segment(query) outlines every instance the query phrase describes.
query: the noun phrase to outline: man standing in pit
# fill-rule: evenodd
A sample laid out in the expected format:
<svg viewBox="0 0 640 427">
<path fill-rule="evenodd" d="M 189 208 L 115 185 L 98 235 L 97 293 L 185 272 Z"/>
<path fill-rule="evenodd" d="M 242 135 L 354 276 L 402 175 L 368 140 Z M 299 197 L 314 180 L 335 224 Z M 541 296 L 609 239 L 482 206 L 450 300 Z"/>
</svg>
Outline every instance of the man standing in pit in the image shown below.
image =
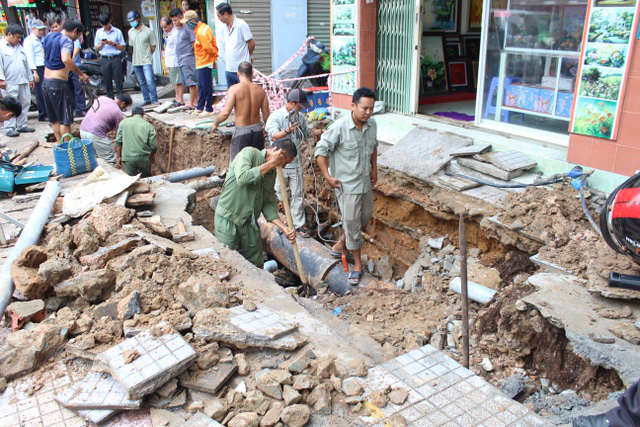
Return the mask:
<svg viewBox="0 0 640 427">
<path fill-rule="evenodd" d="M 128 31 L 129 43 L 133 50 L 132 61 L 133 69 L 139 82 L 144 101 L 144 106 L 149 105 L 154 105 L 158 103 L 158 98 L 156 88 L 155 77 L 153 71 L 153 54 L 156 48 L 156 40 L 154 35 L 150 28 L 142 24 L 140 12 L 134 9 L 127 14 L 127 20 L 130 24 L 132 28 Z"/>
<path fill-rule="evenodd" d="M 115 79 L 116 87 L 116 94 L 121 94 L 123 90 L 123 78 L 122 55 L 126 48 L 126 44 L 122 32 L 117 28 L 112 25 L 112 19 L 110 14 L 100 14 L 99 19 L 102 28 L 98 29 L 95 36 L 95 49 L 100 53 L 100 66 L 104 77 L 107 95 L 110 99 L 114 100 L 113 81 Z"/>
<path fill-rule="evenodd" d="M 235 125 L 231 142 L 231 155 L 231 162 L 243 148 L 250 146 L 260 150 L 264 148 L 264 141 L 263 126 L 260 121 L 260 112 L 262 112 L 262 119 L 267 123 L 270 113 L 267 95 L 261 86 L 252 83 L 253 67 L 249 62 L 241 62 L 238 67 L 239 84 L 232 86 L 227 93 L 227 102 L 212 126 L 212 132 L 216 131 L 219 125 L 226 120 L 235 108 Z"/>
<path fill-rule="evenodd" d="M 128 94 L 122 93 L 117 95 L 116 101 L 110 98 L 105 96 L 98 98 L 94 103 L 93 107 L 89 109 L 80 126 L 80 134 L 81 138 L 93 141 L 93 143 L 97 156 L 112 164 L 116 164 L 116 157 L 111 140 L 108 135 L 112 130 L 118 130 L 119 124 L 124 119 L 123 112 L 133 103 L 131 98 Z"/>
<path fill-rule="evenodd" d="M 220 3 L 216 8 L 216 14 L 218 18 L 225 26 L 222 32 L 223 36 L 224 55 L 226 64 L 226 80 L 229 88 L 234 85 L 240 83 L 237 73 L 240 62 L 252 62 L 252 55 L 255 49 L 255 42 L 248 24 L 243 20 L 234 16 L 231 6 L 227 3 Z"/>
<path fill-rule="evenodd" d="M 124 172 L 131 176 L 140 174 L 142 178 L 151 176 L 151 165 L 154 161 L 157 148 L 156 130 L 151 124 L 144 119 L 144 111 L 141 106 L 137 106 L 132 109 L 132 115 L 120 123 L 115 141 L 116 147 L 116 166 L 122 168 Z"/>
<path fill-rule="evenodd" d="M 0 40 L 0 94 L 4 97 L 14 97 L 20 102 L 22 109 L 21 113 L 17 118 L 11 118 L 4 122 L 5 135 L 9 137 L 16 137 L 23 133 L 35 132 L 35 128 L 29 128 L 27 124 L 29 107 L 31 102 L 31 94 L 30 89 L 34 89 L 34 75 L 29 65 L 25 51 L 21 43 L 24 33 L 22 27 L 16 24 L 9 24 L 5 31 L 5 37 Z"/>
<path fill-rule="evenodd" d="M 354 92 L 352 100 L 351 114 L 339 119 L 330 126 L 317 145 L 315 153 L 319 167 L 329 186 L 334 189 L 341 213 L 344 233 L 340 241 L 333 246 L 330 254 L 337 258 L 341 257 L 343 252 L 352 251 L 355 265 L 349 275 L 349 282 L 353 285 L 359 284 L 363 271 L 361 256 L 361 250 L 363 243 L 362 231 L 372 218 L 374 203 L 372 188 L 377 183 L 377 128 L 375 120 L 371 118 L 376 97 L 373 90 L 363 87 Z"/>
<path fill-rule="evenodd" d="M 38 121 L 46 121 L 47 117 L 44 102 L 42 86 L 44 78 L 44 51 L 42 43 L 46 27 L 41 20 L 36 19 L 32 23 L 32 31 L 30 35 L 26 37 L 23 44 L 29 64 L 34 76 L 36 101 L 38 110 Z"/>
<path fill-rule="evenodd" d="M 165 47 L 165 65 L 169 70 L 170 83 L 174 85 L 175 93 L 175 98 L 173 102 L 173 107 L 179 107 L 184 105 L 184 87 L 182 84 L 180 73 L 180 69 L 177 64 L 176 49 L 176 43 L 179 30 L 173 23 L 170 17 L 163 17 L 160 24 L 165 34 L 165 38 L 166 42 Z"/>
<path fill-rule="evenodd" d="M 292 89 L 287 96 L 287 104 L 270 115 L 265 127 L 268 136 L 272 143 L 283 138 L 290 138 L 295 144 L 298 153 L 294 161 L 288 164 L 283 170 L 284 179 L 290 194 L 290 203 L 292 217 L 296 231 L 300 236 L 306 238 L 310 237 L 310 232 L 306 224 L 304 208 L 304 181 L 301 148 L 303 143 L 308 140 L 311 134 L 319 135 L 323 132 L 319 129 L 311 130 L 308 125 L 305 116 L 301 111 L 308 108 L 309 104 L 305 93 L 299 89 Z M 276 183 L 276 191 L 278 199 L 282 201 L 282 190 L 279 179 Z"/>
<path fill-rule="evenodd" d="M 259 268 L 263 268 L 264 261 L 261 236 L 257 220 L 262 213 L 266 220 L 278 226 L 291 243 L 295 241 L 296 233 L 285 226 L 279 217 L 276 197 L 274 189 L 277 167 L 283 167 L 294 159 L 297 153 L 294 143 L 286 138 L 275 142 L 269 149 L 259 150 L 249 146 L 240 152 L 231 165 L 215 210 L 215 233 L 217 238 L 233 250 L 239 251 L 243 257 Z"/>
<path fill-rule="evenodd" d="M 176 38 L 176 62 L 179 67 L 182 84 L 188 88 L 189 94 L 189 101 L 185 104 L 187 110 L 194 110 L 198 102 L 198 75 L 196 71 L 196 59 L 194 51 L 194 44 L 196 40 L 194 31 L 186 25 L 186 21 L 180 9 L 174 8 L 170 13 L 171 18 L 178 31 Z M 196 13 L 191 11 L 189 13 Z"/>
<path fill-rule="evenodd" d="M 85 82 L 89 80 L 88 76 L 78 69 L 72 58 L 73 52 L 73 43 L 80 38 L 84 31 L 84 27 L 81 22 L 75 19 L 68 19 L 64 22 L 62 31 L 51 33 L 45 37 L 43 43 L 45 54 L 45 77 L 43 85 L 44 98 L 48 119 L 52 126 L 56 140 L 60 141 L 62 135 L 70 132 L 70 127 L 73 121 L 72 101 L 68 83 L 69 72 L 73 71 L 78 75 L 81 81 Z"/>
</svg>

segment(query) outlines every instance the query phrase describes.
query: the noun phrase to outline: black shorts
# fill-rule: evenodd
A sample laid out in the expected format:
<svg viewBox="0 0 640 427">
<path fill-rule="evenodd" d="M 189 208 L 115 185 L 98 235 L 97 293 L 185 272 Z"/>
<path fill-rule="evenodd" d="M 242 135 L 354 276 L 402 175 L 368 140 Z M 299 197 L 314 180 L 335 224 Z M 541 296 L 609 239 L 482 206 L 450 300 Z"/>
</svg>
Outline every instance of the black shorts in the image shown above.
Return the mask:
<svg viewBox="0 0 640 427">
<path fill-rule="evenodd" d="M 253 147 L 261 150 L 265 148 L 263 129 L 262 125 L 258 124 L 242 127 L 235 127 L 231 142 L 231 162 L 241 150 L 246 147 Z"/>
<path fill-rule="evenodd" d="M 46 111 L 50 123 L 59 123 L 62 125 L 70 126 L 73 122 L 73 116 L 71 94 L 69 87 L 68 82 L 60 79 L 44 79 L 42 86 Z"/>
</svg>

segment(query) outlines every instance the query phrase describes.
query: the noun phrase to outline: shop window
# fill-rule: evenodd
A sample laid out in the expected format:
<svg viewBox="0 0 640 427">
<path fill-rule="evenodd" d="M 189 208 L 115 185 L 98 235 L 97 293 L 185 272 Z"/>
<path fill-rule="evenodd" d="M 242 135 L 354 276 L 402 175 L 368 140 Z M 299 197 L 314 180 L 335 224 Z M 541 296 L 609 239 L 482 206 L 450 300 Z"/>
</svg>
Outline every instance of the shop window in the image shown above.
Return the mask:
<svg viewBox="0 0 640 427">
<path fill-rule="evenodd" d="M 581 45 L 587 5 L 586 1 L 551 1 L 511 0 L 507 1 L 492 1 L 487 33 L 487 48 L 485 66 L 484 92 L 482 98 L 482 122 L 490 121 L 513 124 L 568 135 L 568 128 L 575 91 Z"/>
</svg>

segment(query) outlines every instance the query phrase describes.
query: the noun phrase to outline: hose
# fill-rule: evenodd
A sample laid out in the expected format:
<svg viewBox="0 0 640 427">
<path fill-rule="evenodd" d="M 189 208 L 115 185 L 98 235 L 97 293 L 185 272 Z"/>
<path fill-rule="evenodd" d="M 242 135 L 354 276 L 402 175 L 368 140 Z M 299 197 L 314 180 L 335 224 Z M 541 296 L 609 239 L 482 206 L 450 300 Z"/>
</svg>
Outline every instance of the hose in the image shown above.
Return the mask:
<svg viewBox="0 0 640 427">
<path fill-rule="evenodd" d="M 557 183 L 563 182 L 565 178 L 558 178 L 541 182 L 529 184 L 498 184 L 485 181 L 466 175 L 462 174 L 449 172 L 445 172 L 446 176 L 463 178 L 480 184 L 497 188 L 524 188 L 542 186 Z"/>
<path fill-rule="evenodd" d="M 579 190 L 580 194 L 580 199 L 583 210 L 587 218 L 591 224 L 598 234 L 602 236 L 602 232 L 590 213 L 586 203 L 584 192 L 584 188 L 586 187 L 587 183 L 588 174 L 584 174 L 581 179 Z"/>
<path fill-rule="evenodd" d="M 82 87 L 86 98 L 86 103 L 81 109 L 85 112 L 92 108 L 95 113 L 100 107 L 100 103 L 98 99 L 97 103 L 97 107 L 93 108 L 94 100 L 95 102 L 98 98 L 92 86 L 88 84 L 84 83 Z"/>
</svg>

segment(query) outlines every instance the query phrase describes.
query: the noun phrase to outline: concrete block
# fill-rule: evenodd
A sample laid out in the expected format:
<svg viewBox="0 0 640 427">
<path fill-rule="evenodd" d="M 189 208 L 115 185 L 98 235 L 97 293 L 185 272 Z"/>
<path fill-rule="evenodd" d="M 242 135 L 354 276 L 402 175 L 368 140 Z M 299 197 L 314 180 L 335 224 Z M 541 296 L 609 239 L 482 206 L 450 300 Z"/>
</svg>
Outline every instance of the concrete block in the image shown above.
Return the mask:
<svg viewBox="0 0 640 427">
<path fill-rule="evenodd" d="M 141 402 L 140 400 L 131 400 L 127 399 L 124 390 L 109 374 L 90 371 L 82 381 L 78 382 L 60 394 L 56 396 L 56 400 L 67 408 L 76 409 L 139 409 Z"/>
<path fill-rule="evenodd" d="M 506 171 L 527 170 L 536 166 L 537 164 L 524 154 L 515 150 L 509 150 L 505 151 L 493 152 L 476 156 L 475 158 L 479 158 L 483 161 L 487 161 L 499 168 Z"/>
<path fill-rule="evenodd" d="M 180 385 L 187 388 L 204 392 L 214 394 L 234 375 L 238 368 L 238 366 L 234 361 L 231 363 L 224 363 L 218 364 L 215 368 L 196 375 L 190 376 L 188 379 L 180 380 Z"/>
<path fill-rule="evenodd" d="M 134 237 L 118 242 L 117 244 L 107 247 L 102 247 L 96 252 L 92 254 L 80 257 L 79 261 L 82 265 L 104 267 L 108 261 L 127 252 L 137 246 L 143 240 L 140 238 Z"/>
<path fill-rule="evenodd" d="M 467 158 L 462 157 L 457 159 L 458 164 L 460 165 L 496 178 L 507 181 L 520 176 L 524 173 L 524 170 L 506 171 L 497 167 L 493 164 L 482 162 L 478 160 Z"/>
</svg>

